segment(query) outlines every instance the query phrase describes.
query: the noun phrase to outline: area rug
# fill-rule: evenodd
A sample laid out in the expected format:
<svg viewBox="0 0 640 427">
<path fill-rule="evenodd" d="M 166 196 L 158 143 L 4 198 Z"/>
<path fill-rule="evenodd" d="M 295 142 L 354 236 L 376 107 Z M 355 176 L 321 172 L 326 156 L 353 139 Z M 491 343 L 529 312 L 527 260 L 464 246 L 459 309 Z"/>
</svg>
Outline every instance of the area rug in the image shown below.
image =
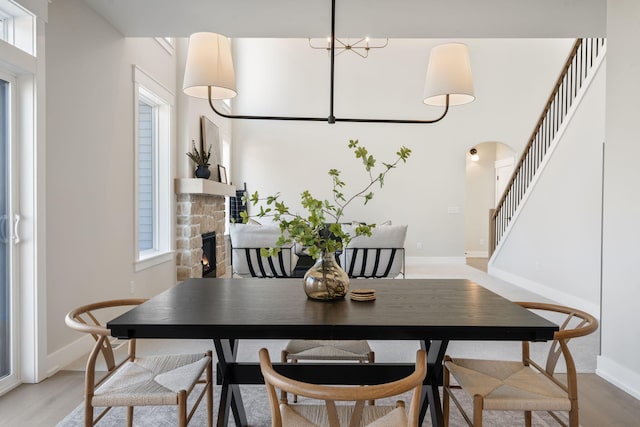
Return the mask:
<svg viewBox="0 0 640 427">
<path fill-rule="evenodd" d="M 253 427 L 266 427 L 271 426 L 271 418 L 264 386 L 241 386 L 241 392 L 249 424 Z M 134 427 L 173 427 L 177 426 L 176 407 L 136 407 L 134 411 Z M 513 412 L 485 411 L 484 426 L 524 426 L 524 418 L 521 412 Z M 126 413 L 124 408 L 113 408 L 96 426 L 101 427 L 126 426 Z M 83 427 L 84 408 L 82 404 L 77 407 L 59 423 L 57 427 Z M 533 426 L 553 426 L 558 425 L 547 413 L 533 413 Z M 203 402 L 198 409 L 189 425 L 197 427 L 206 426 L 206 406 Z M 452 403 L 450 422 L 450 426 L 455 427 L 468 426 Z M 219 398 L 219 387 L 215 387 L 214 396 L 214 424 L 217 414 L 217 398 Z M 380 399 L 375 404 L 393 404 L 397 399 L 390 400 Z M 466 408 L 471 408 L 471 400 L 461 399 Z M 229 417 L 229 426 L 235 426 L 233 415 Z M 422 426 L 432 426 L 430 419 L 426 419 Z M 408 396 L 401 396 L 408 403 Z"/>
</svg>

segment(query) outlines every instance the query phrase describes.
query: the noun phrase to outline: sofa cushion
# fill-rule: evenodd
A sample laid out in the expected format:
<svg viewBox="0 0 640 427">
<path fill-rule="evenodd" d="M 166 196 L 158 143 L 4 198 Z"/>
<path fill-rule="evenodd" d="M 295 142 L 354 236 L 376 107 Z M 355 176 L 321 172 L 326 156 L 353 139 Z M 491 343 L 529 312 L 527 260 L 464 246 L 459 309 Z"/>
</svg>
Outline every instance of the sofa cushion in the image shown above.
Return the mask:
<svg viewBox="0 0 640 427">
<path fill-rule="evenodd" d="M 342 230 L 353 236 L 340 258 L 343 268 L 349 272 L 353 264 L 352 275 L 368 277 L 396 277 L 402 272 L 407 225 L 378 225 L 372 229 L 372 236 L 355 236 L 355 227 L 351 225 L 345 225 Z M 371 250 L 367 254 L 365 264 L 363 248 L 380 248 L 377 269 L 376 266 L 376 252 Z M 391 265 L 387 274 L 386 271 L 391 260 Z"/>
<path fill-rule="evenodd" d="M 265 270 L 265 275 L 269 277 L 280 276 L 289 276 L 297 263 L 298 258 L 295 252 L 295 246 L 291 244 L 281 247 L 283 262 L 281 267 L 278 256 L 270 257 L 260 257 L 258 249 L 275 247 L 281 233 L 279 226 L 274 224 L 265 225 L 249 224 L 230 224 L 230 235 L 232 251 L 232 266 L 235 274 L 245 277 L 252 277 L 250 265 L 253 267 L 255 277 L 261 277 L 263 275 L 258 267 L 261 260 Z M 270 258 L 276 270 L 272 271 L 270 267 L 269 258 Z M 248 260 L 246 248 L 250 249 Z"/>
</svg>

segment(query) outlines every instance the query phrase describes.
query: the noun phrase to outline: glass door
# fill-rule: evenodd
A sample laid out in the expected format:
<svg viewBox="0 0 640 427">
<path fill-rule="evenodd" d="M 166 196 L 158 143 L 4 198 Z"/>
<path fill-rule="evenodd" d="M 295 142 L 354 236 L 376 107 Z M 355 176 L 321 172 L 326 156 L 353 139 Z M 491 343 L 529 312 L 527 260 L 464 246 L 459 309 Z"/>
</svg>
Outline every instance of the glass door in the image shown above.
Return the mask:
<svg viewBox="0 0 640 427">
<path fill-rule="evenodd" d="M 16 367 L 16 320 L 15 305 L 16 297 L 15 256 L 14 243 L 17 243 L 16 230 L 18 223 L 18 219 L 14 217 L 15 208 L 12 202 L 12 171 L 11 122 L 12 112 L 11 80 L 6 76 L 0 73 L 0 391 L 13 383 L 17 382 Z"/>
</svg>

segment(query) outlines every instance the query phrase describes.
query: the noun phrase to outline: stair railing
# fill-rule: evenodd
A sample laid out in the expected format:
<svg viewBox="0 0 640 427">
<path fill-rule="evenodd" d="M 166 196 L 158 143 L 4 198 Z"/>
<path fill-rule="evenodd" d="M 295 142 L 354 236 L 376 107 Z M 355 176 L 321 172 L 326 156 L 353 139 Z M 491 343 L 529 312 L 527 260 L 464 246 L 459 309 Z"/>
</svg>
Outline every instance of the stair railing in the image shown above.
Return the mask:
<svg viewBox="0 0 640 427">
<path fill-rule="evenodd" d="M 490 213 L 490 237 L 489 256 L 492 255 L 507 230 L 516 211 L 558 131 L 574 102 L 596 61 L 604 51 L 605 38 L 591 38 L 589 39 L 577 39 L 572 49 L 541 115 L 512 175 L 495 209 Z"/>
</svg>

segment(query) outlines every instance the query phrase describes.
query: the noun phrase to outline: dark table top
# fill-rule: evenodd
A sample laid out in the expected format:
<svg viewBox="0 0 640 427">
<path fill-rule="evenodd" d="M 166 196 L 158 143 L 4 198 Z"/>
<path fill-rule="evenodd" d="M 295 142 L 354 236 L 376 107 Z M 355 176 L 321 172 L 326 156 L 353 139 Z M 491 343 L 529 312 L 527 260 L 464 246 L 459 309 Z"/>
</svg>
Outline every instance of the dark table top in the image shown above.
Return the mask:
<svg viewBox="0 0 640 427">
<path fill-rule="evenodd" d="M 370 302 L 359 302 L 348 299 L 331 302 L 320 302 L 307 299 L 300 279 L 189 279 L 109 322 L 112 335 L 121 338 L 186 338 L 287 339 L 296 338 L 319 339 L 388 339 L 505 340 L 550 340 L 559 326 L 530 312 L 473 282 L 462 279 L 383 279 L 351 280 L 351 288 L 375 288 L 377 300 Z"/>
</svg>

